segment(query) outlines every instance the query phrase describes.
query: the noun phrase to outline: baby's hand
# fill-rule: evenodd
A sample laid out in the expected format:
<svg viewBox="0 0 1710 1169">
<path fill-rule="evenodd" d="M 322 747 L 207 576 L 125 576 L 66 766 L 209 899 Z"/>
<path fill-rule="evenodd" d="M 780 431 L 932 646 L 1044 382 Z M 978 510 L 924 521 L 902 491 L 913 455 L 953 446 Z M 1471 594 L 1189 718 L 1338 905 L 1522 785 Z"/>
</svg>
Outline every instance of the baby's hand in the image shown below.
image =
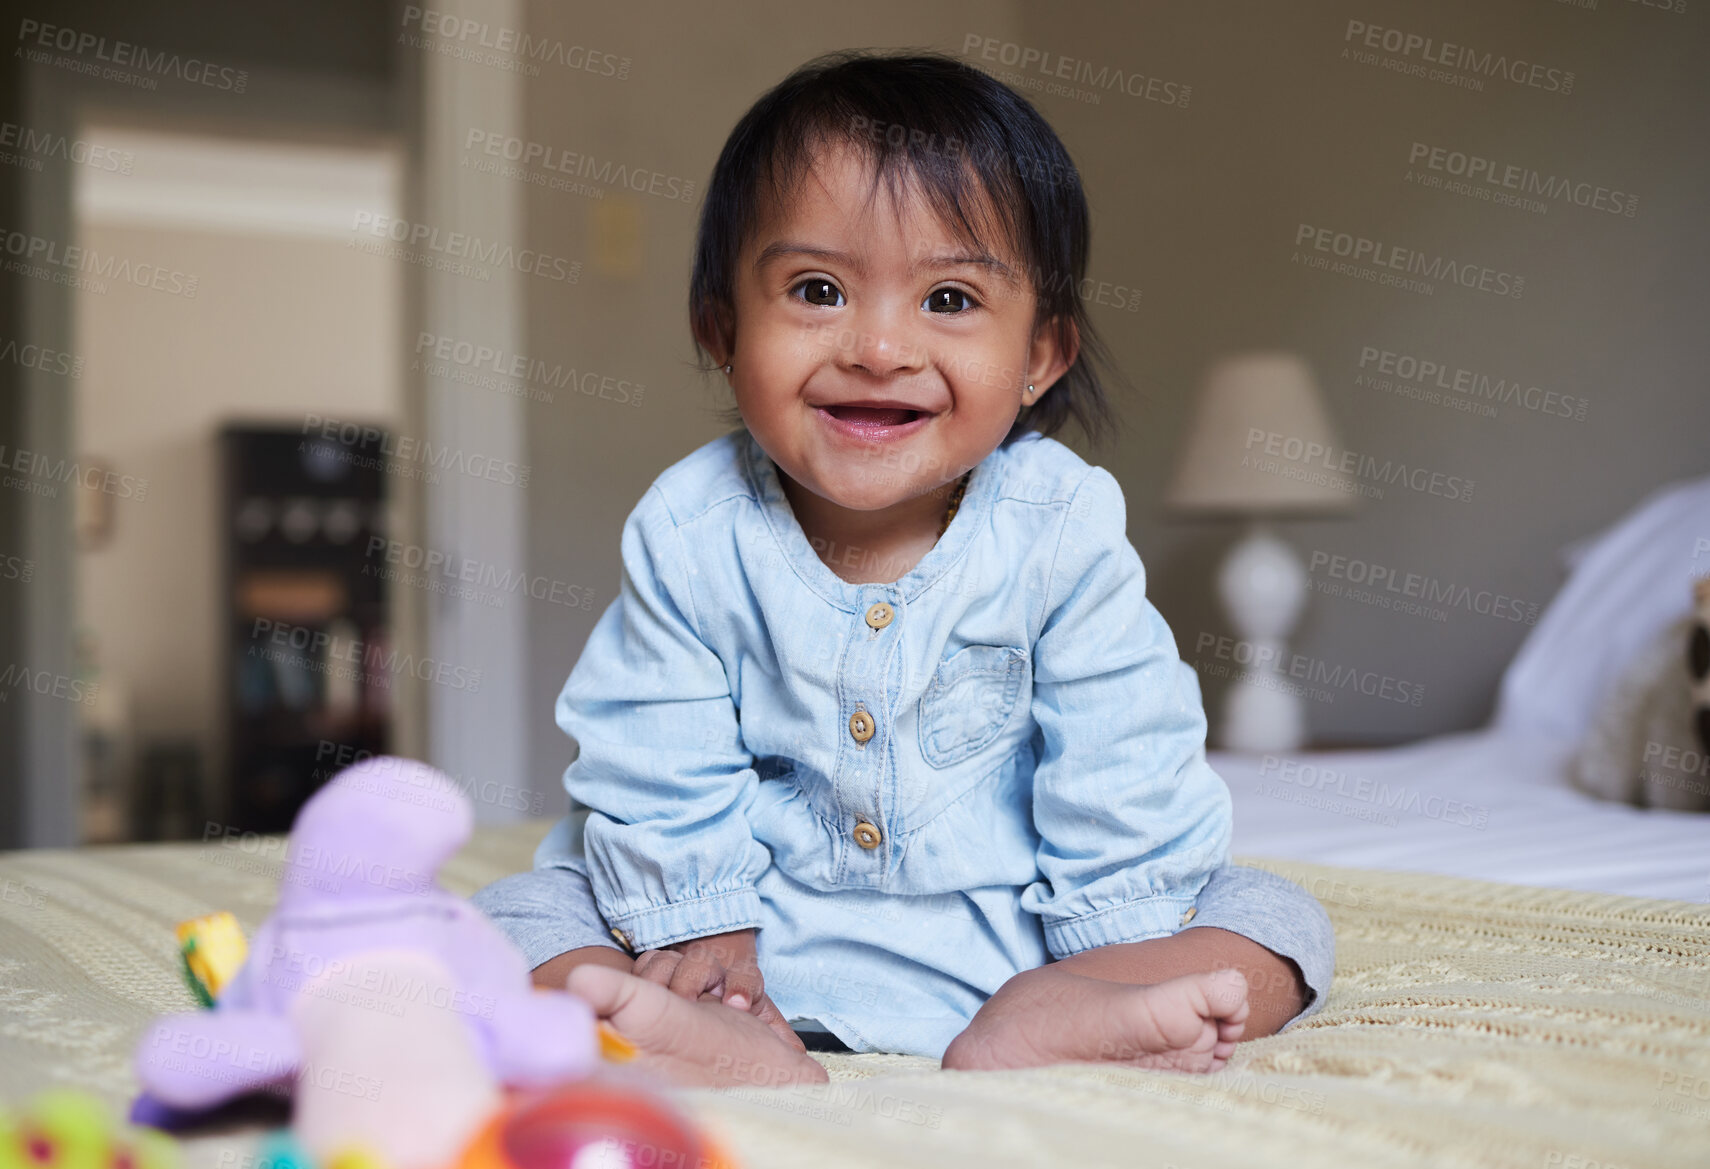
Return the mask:
<svg viewBox="0 0 1710 1169">
<path fill-rule="evenodd" d="M 679 996 L 695 1002 L 703 993 L 712 993 L 732 1005 L 747 1010 L 763 993 L 763 981 L 757 963 L 753 929 L 745 929 L 680 942 L 661 949 L 645 951 L 636 958 L 633 973 L 639 977 L 662 984 Z"/>
<path fill-rule="evenodd" d="M 665 986 L 674 993 L 693 1002 L 710 993 L 728 1005 L 751 1013 L 769 1025 L 779 1038 L 795 1049 L 806 1050 L 771 999 L 764 992 L 764 979 L 757 962 L 754 935 L 752 928 L 683 941 L 662 949 L 645 951 L 635 959 L 633 975 Z"/>
</svg>

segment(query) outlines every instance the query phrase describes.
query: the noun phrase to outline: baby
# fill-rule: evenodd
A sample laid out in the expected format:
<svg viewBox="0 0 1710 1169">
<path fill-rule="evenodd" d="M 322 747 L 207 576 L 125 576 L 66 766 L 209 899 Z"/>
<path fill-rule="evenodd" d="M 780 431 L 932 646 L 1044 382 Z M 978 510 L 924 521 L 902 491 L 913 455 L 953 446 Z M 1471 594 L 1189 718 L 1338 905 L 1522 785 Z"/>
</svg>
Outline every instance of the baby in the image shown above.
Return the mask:
<svg viewBox="0 0 1710 1169">
<path fill-rule="evenodd" d="M 1220 1069 L 1239 1039 L 1268 1035 L 1322 1006 L 1333 966 L 1333 936 L 1324 909 L 1295 883 L 1229 862 L 1231 797 L 1204 757 L 1206 723 L 1196 679 L 1146 592 L 1117 480 L 1051 437 L 1072 418 L 1096 440 L 1111 416 L 1091 359 L 1109 363 L 1081 300 L 1090 216 L 1074 163 L 1039 112 L 1006 86 L 948 56 L 840 52 L 808 63 L 762 97 L 729 135 L 705 194 L 689 297 L 693 338 L 730 384 L 742 425 L 663 471 L 623 526 L 621 593 L 599 619 L 556 704 L 557 721 L 580 747 L 564 778 L 574 809 L 542 842 L 533 869 L 484 888 L 474 900 L 527 954 L 537 986 L 570 989 L 643 1049 L 642 1060 L 683 1085 L 824 1081 L 807 1049 L 918 1054 L 958 1070 L 1111 1060 L 1192 1071 Z"/>
</svg>

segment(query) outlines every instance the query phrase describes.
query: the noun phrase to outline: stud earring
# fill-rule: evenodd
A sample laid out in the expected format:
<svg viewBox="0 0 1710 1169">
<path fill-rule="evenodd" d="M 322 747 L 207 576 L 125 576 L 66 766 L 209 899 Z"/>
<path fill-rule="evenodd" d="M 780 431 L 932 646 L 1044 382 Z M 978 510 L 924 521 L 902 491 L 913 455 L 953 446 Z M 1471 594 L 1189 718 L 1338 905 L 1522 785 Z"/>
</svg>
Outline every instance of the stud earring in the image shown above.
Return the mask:
<svg viewBox="0 0 1710 1169">
<path fill-rule="evenodd" d="M 731 373 L 732 367 L 728 362 L 723 367 L 723 372 L 727 374 Z"/>
</svg>

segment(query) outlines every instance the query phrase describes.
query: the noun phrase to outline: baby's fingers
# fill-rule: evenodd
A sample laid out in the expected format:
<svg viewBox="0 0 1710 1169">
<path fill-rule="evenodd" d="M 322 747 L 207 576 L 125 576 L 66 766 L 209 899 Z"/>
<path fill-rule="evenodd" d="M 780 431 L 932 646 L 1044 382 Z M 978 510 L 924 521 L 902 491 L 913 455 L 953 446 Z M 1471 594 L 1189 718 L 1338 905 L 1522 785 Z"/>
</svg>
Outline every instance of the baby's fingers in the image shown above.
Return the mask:
<svg viewBox="0 0 1710 1169">
<path fill-rule="evenodd" d="M 648 981 L 659 983 L 674 993 L 692 1002 L 698 1000 L 705 992 L 713 991 L 716 998 L 722 989 L 723 969 L 715 962 L 687 956 L 676 950 L 646 950 L 636 959 L 632 973 Z"/>
<path fill-rule="evenodd" d="M 634 975 L 648 981 L 670 987 L 674 973 L 683 959 L 680 953 L 670 950 L 647 950 L 636 958 L 632 971 Z"/>
<path fill-rule="evenodd" d="M 671 973 L 667 983 L 672 992 L 692 1002 L 697 1001 L 704 992 L 720 992 L 726 973 L 722 965 L 712 960 L 691 956 L 681 956 Z"/>
<path fill-rule="evenodd" d="M 755 1013 L 763 998 L 764 987 L 762 974 L 757 967 L 745 969 L 726 969 L 723 1000 L 728 1005 Z"/>
</svg>

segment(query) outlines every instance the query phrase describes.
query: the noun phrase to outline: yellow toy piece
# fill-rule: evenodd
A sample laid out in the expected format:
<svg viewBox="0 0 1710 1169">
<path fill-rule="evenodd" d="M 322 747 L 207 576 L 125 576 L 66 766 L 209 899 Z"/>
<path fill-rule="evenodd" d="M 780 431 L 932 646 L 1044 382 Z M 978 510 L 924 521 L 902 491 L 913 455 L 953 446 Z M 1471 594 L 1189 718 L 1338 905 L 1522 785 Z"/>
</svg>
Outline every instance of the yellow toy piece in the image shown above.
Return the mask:
<svg viewBox="0 0 1710 1169">
<path fill-rule="evenodd" d="M 176 929 L 187 980 L 204 1007 L 211 1007 L 224 987 L 247 960 L 247 943 L 241 928 L 231 912 L 220 911 L 180 923 Z"/>
<path fill-rule="evenodd" d="M 165 1134 L 146 1128 L 131 1129 L 114 1123 L 108 1109 L 95 1097 L 83 1091 L 61 1089 L 42 1093 L 19 1115 L 0 1110 L 0 1169 L 179 1169 L 181 1163 L 177 1144 Z"/>
<path fill-rule="evenodd" d="M 326 1169 L 388 1169 L 383 1161 L 367 1149 L 358 1147 L 343 1150 L 330 1159 Z"/>
<path fill-rule="evenodd" d="M 597 1030 L 601 1054 L 607 1061 L 623 1063 L 633 1060 L 639 1052 L 637 1046 L 619 1033 L 604 1021 L 597 1021 Z"/>
</svg>

